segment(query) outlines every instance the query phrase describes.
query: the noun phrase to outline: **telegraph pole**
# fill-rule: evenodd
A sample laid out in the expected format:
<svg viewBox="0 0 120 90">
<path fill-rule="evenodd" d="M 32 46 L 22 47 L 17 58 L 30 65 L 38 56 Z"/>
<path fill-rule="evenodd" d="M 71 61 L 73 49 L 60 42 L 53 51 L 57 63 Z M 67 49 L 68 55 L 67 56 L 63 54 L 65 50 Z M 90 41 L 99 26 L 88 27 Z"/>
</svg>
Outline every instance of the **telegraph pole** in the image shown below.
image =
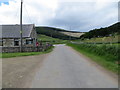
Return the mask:
<svg viewBox="0 0 120 90">
<path fill-rule="evenodd" d="M 20 17 L 20 42 L 21 40 L 20 48 L 20 52 L 22 52 L 22 42 L 23 44 L 22 39 L 22 10 L 23 0 L 21 0 L 21 4 Z"/>
</svg>

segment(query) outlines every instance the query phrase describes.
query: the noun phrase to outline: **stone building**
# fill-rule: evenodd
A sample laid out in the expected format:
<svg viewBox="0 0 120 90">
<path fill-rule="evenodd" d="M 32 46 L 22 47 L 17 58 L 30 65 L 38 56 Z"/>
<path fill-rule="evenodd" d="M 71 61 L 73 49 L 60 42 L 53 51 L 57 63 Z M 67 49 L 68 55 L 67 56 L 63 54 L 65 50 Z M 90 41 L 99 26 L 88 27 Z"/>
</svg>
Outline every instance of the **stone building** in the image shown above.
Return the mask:
<svg viewBox="0 0 120 90">
<path fill-rule="evenodd" d="M 2 26 L 2 37 L 0 39 L 0 46 L 7 47 L 19 47 L 21 45 L 20 36 L 20 25 L 0 25 L 1 28 Z M 23 30 L 22 34 L 23 32 L 23 40 L 22 38 L 23 42 L 23 46 L 36 46 L 37 36 L 37 35 L 34 24 L 27 24 L 23 25 L 23 27 L 22 32 Z"/>
</svg>

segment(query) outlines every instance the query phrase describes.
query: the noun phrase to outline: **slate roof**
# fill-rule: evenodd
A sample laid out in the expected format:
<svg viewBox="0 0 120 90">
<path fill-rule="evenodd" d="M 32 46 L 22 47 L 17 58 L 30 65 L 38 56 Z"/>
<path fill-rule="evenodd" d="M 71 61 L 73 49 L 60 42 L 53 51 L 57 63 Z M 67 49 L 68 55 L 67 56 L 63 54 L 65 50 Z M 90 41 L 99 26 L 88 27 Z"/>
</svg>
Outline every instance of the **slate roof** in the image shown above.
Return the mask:
<svg viewBox="0 0 120 90">
<path fill-rule="evenodd" d="M 20 38 L 20 25 L 16 25 L 18 24 L 14 25 L 1 25 L 0 26 L 2 26 L 2 38 Z M 22 29 L 23 27 L 22 31 L 23 29 L 23 38 L 30 37 L 32 31 L 34 27 L 34 24 L 26 24 L 24 25 L 23 25 Z"/>
</svg>

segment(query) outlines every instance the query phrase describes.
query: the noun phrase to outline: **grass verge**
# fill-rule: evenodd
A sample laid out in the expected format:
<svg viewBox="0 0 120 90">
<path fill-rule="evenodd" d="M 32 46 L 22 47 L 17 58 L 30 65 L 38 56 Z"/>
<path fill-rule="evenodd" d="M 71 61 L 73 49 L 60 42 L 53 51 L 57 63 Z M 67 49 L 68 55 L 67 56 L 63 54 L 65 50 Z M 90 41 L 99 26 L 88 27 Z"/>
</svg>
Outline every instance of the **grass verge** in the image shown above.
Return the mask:
<svg viewBox="0 0 120 90">
<path fill-rule="evenodd" d="M 96 50 L 96 48 L 92 48 L 92 49 L 96 52 L 92 52 L 89 48 L 90 48 L 92 47 L 84 47 L 79 44 L 72 44 L 70 43 L 66 45 L 70 46 L 74 49 L 88 57 L 102 66 L 109 70 L 113 72 L 118 73 L 118 64 L 116 64 L 117 59 L 115 62 L 114 58 L 115 59 L 117 58 L 113 56 L 108 54 L 104 54 L 100 55 L 95 53 L 100 52 L 101 52 L 99 48 L 99 51 Z M 103 51 L 102 48 L 101 50 Z"/>
<path fill-rule="evenodd" d="M 17 53 L 0 53 L 0 58 L 10 58 L 14 57 L 27 56 L 37 55 L 44 54 L 51 52 L 53 50 L 54 46 L 50 47 L 48 50 L 41 52 L 29 52 Z"/>
</svg>

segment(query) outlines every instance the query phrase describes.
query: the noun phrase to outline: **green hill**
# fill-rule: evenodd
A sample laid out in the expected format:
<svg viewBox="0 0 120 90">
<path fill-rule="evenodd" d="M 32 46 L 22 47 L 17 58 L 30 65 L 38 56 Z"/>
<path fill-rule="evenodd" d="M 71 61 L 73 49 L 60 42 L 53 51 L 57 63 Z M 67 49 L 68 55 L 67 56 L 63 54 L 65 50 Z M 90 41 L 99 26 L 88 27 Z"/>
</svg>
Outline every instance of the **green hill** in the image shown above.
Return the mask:
<svg viewBox="0 0 120 90">
<path fill-rule="evenodd" d="M 53 44 L 60 44 L 68 42 L 68 40 L 64 40 L 56 38 L 52 38 L 52 37 L 40 34 L 38 36 L 38 41 L 42 41 L 43 43 L 48 42 L 52 43 Z"/>
<path fill-rule="evenodd" d="M 78 35 L 77 34 L 81 32 L 69 31 L 57 28 L 49 27 L 36 27 L 37 34 L 40 34 L 45 35 L 51 37 L 60 39 L 65 40 L 72 40 L 79 39 Z M 76 36 L 74 35 L 72 35 L 73 32 L 75 34 L 76 32 Z M 68 32 L 67 34 L 63 32 Z M 71 33 L 70 36 L 68 33 Z"/>
<path fill-rule="evenodd" d="M 113 36 L 120 35 L 120 22 L 117 23 L 112 25 L 108 27 L 97 29 L 91 30 L 88 32 L 80 36 L 80 39 L 88 39 L 100 37 L 106 37 Z"/>
</svg>

